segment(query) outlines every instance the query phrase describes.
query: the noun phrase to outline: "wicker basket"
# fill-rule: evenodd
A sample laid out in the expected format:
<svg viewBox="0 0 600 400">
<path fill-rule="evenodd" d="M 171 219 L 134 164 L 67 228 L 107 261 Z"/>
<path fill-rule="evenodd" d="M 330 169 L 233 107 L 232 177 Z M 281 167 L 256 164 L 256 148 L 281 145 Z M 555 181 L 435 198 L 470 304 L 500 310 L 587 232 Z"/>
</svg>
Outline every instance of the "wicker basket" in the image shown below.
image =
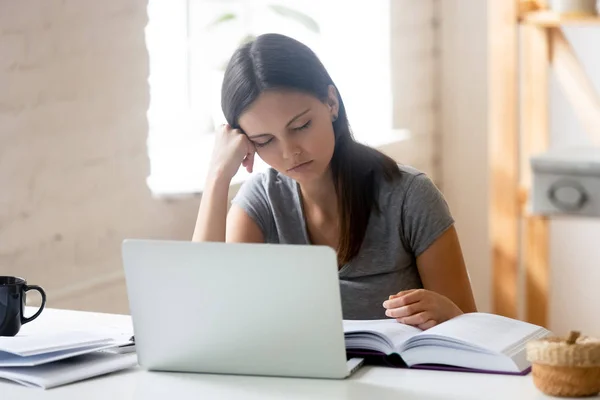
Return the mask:
<svg viewBox="0 0 600 400">
<path fill-rule="evenodd" d="M 548 395 L 563 397 L 579 397 L 595 395 L 600 392 L 600 339 L 580 336 L 579 332 L 573 331 L 567 338 L 551 337 L 532 341 L 527 344 L 527 358 L 532 364 L 533 381 L 537 388 Z"/>
</svg>

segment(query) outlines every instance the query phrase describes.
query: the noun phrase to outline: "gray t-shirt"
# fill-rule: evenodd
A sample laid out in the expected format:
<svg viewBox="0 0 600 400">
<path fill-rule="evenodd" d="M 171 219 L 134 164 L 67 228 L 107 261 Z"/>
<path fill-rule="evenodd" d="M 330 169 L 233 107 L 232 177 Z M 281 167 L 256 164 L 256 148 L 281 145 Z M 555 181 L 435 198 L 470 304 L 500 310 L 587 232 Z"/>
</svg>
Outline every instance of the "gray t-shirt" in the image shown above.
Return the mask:
<svg viewBox="0 0 600 400">
<path fill-rule="evenodd" d="M 382 304 L 391 295 L 403 290 L 423 287 L 416 264 L 416 257 L 426 250 L 436 239 L 454 223 L 447 204 L 442 194 L 425 174 L 411 167 L 400 166 L 401 177 L 391 182 L 384 181 L 379 186 L 378 205 L 382 213 L 372 212 L 360 252 L 354 259 L 340 268 L 339 275 L 344 319 L 373 319 L 386 318 Z M 267 172 L 254 174 L 242 185 L 232 202 L 242 208 L 257 224 L 263 233 L 267 243 L 297 244 L 310 244 L 302 208 L 299 186 L 294 180 L 270 168 Z"/>
</svg>

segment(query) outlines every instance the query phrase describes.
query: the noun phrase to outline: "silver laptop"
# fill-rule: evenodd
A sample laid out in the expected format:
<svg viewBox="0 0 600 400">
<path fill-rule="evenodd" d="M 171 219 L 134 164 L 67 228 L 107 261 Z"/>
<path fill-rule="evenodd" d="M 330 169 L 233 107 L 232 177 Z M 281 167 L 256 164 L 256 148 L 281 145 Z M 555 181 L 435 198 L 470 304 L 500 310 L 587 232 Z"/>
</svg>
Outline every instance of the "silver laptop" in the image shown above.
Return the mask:
<svg viewBox="0 0 600 400">
<path fill-rule="evenodd" d="M 207 243 L 149 240 L 124 240 L 122 254 L 139 364 L 147 370 L 321 378 L 345 378 L 361 366 L 362 359 L 346 359 L 336 255 L 332 248 L 321 246 Z"/>
</svg>

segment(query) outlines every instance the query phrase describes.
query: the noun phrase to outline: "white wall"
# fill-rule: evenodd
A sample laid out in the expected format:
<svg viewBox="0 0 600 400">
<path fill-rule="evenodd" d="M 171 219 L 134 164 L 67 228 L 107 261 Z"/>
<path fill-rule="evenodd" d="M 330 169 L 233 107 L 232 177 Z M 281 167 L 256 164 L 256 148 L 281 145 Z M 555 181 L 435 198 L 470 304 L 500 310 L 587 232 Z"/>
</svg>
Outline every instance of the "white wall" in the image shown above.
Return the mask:
<svg viewBox="0 0 600 400">
<path fill-rule="evenodd" d="M 489 172 L 488 168 L 486 59 L 487 45 L 486 24 L 487 2 L 479 0 L 443 0 L 442 5 L 442 132 L 443 136 L 442 159 L 442 174 L 444 190 L 455 215 L 480 310 L 485 311 L 491 310 L 491 262 L 488 236 Z M 550 329 L 560 335 L 571 329 L 579 329 L 585 334 L 600 335 L 600 221 L 591 219 L 556 218 L 551 222 L 550 254 L 551 284 L 549 319 Z M 552 76 L 551 87 L 551 146 L 586 144 L 588 139 L 576 120 Z M 600 52 L 598 48 L 600 28 L 570 28 L 567 34 L 591 75 L 597 90 L 600 90 Z"/>
<path fill-rule="evenodd" d="M 441 165 L 440 172 L 444 192 L 453 213 L 473 287 L 477 306 L 480 311 L 491 311 L 491 294 L 490 244 L 488 237 L 488 198 L 487 108 L 487 74 L 486 53 L 487 49 L 486 18 L 487 6 L 484 0 L 444 0 L 440 2 L 441 34 Z"/>
<path fill-rule="evenodd" d="M 550 258 L 552 271 L 551 280 L 550 312 L 549 316 L 552 329 L 559 333 L 564 333 L 571 329 L 579 329 L 584 333 L 600 336 L 600 219 L 556 218 L 551 222 L 550 245 Z M 551 83 L 551 147 L 591 145 L 591 140 L 582 128 L 574 114 L 570 104 L 565 98 L 556 80 L 552 76 Z M 600 93 L 600 28 L 595 27 L 565 29 L 566 35 L 583 64 L 597 92 Z"/>
<path fill-rule="evenodd" d="M 112 312 L 127 312 L 128 308 L 120 256 L 120 242 L 127 237 L 158 237 L 191 238 L 197 207 L 197 199 L 172 203 L 153 200 L 145 183 L 149 168 L 147 155 L 148 55 L 145 47 L 146 1 L 94 0 L 67 2 L 58 0 L 12 1 L 0 1 L 0 274 L 19 275 L 47 289 L 49 306 Z"/>
<path fill-rule="evenodd" d="M 426 172 L 438 183 L 439 168 L 436 149 L 439 138 L 439 79 L 439 60 L 438 41 L 439 33 L 438 22 L 439 0 L 390 0 L 391 22 L 391 73 L 393 100 L 393 127 L 399 129 L 409 129 L 414 137 L 407 142 L 389 149 L 385 149 L 387 153 L 401 163 L 409 164 Z"/>
</svg>

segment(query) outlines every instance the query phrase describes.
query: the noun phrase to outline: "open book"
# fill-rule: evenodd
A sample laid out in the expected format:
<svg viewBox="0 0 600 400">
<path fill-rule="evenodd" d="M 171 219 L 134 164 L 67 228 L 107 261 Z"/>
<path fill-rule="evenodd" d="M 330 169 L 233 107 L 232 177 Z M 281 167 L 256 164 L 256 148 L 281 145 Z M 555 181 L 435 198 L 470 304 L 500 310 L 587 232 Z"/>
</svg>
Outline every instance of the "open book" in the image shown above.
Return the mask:
<svg viewBox="0 0 600 400">
<path fill-rule="evenodd" d="M 530 364 L 526 358 L 526 345 L 528 341 L 544 337 L 551 333 L 545 328 L 521 321 L 491 314 L 481 313 L 466 313 L 425 331 L 399 323 L 395 319 L 375 320 L 344 320 L 345 343 L 348 353 L 364 354 L 399 355 L 407 366 L 411 368 L 442 369 L 452 369 L 493 373 L 524 374 L 530 370 Z"/>
</svg>

